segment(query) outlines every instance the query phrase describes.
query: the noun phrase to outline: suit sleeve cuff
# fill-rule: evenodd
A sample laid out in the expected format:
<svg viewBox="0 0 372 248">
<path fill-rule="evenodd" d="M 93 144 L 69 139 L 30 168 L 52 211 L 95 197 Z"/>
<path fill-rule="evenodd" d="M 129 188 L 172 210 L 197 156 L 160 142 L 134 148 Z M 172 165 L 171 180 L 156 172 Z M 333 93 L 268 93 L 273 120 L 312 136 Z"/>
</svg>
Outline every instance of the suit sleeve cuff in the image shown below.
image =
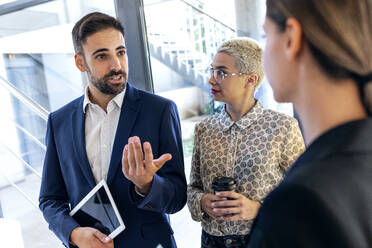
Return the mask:
<svg viewBox="0 0 372 248">
<path fill-rule="evenodd" d="M 152 184 L 150 190 L 147 195 L 146 194 L 143 198 L 141 195 L 136 193 L 135 188 L 135 186 L 132 182 L 129 188 L 130 192 L 129 191 L 130 199 L 138 208 L 140 208 L 146 210 L 153 211 L 157 211 L 157 205 L 158 201 L 157 200 L 160 195 L 162 192 L 162 186 L 164 183 L 164 179 L 156 174 L 155 174 L 153 178 Z"/>
<path fill-rule="evenodd" d="M 72 232 L 75 228 L 80 226 L 77 222 L 73 220 L 72 222 L 68 224 L 66 228 L 64 230 L 64 235 L 63 242 L 66 247 L 72 248 L 77 247 L 71 244 L 73 243 L 70 243 L 70 237 Z"/>
</svg>

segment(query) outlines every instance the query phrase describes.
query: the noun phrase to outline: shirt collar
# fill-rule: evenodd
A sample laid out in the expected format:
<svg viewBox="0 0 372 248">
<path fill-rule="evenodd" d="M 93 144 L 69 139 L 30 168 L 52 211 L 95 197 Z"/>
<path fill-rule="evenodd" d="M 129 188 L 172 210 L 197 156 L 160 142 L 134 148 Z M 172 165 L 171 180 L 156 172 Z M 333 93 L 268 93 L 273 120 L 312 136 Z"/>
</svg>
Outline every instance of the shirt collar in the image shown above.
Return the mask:
<svg viewBox="0 0 372 248">
<path fill-rule="evenodd" d="M 244 115 L 241 119 L 235 122 L 233 121 L 229 115 L 226 110 L 226 104 L 220 114 L 219 119 L 224 131 L 226 131 L 231 128 L 234 124 L 240 128 L 241 129 L 245 129 L 247 128 L 263 114 L 264 109 L 260 102 L 257 99 L 256 102 L 254 106 L 250 109 L 248 113 Z"/>
<path fill-rule="evenodd" d="M 110 102 L 112 101 L 121 109 L 123 102 L 126 90 L 127 87 L 125 87 L 123 91 L 114 97 Z M 89 100 L 88 86 L 86 86 L 85 89 L 84 93 L 83 110 L 84 114 L 86 111 L 87 105 L 90 104 L 94 104 Z"/>
</svg>

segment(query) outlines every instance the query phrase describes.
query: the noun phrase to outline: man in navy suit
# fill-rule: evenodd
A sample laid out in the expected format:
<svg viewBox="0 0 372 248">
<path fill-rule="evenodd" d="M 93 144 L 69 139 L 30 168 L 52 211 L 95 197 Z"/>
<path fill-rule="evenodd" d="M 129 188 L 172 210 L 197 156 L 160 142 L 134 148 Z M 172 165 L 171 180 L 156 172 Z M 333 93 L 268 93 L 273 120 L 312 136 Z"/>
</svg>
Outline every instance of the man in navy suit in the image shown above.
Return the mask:
<svg viewBox="0 0 372 248">
<path fill-rule="evenodd" d="M 181 133 L 178 113 L 175 104 L 169 100 L 137 89 L 127 83 L 128 65 L 123 28 L 119 21 L 107 15 L 95 12 L 87 15 L 76 23 L 72 32 L 75 51 L 75 61 L 77 68 L 88 75 L 88 85 L 83 96 L 69 103 L 49 116 L 46 138 L 47 149 L 44 164 L 39 204 L 49 227 L 67 247 L 148 247 L 176 247 L 167 215 L 181 210 L 186 202 L 186 181 L 184 171 Z M 126 227 L 124 231 L 112 240 L 96 229 L 89 227 L 81 227 L 68 213 L 102 178 L 106 180 Z"/>
</svg>

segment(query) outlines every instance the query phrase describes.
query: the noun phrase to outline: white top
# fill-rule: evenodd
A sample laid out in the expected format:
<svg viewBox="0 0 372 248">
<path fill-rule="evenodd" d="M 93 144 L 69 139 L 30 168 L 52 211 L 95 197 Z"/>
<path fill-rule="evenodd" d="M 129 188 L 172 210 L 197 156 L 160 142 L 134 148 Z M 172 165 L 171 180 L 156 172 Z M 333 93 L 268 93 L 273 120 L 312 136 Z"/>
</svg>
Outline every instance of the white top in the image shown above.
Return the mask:
<svg viewBox="0 0 372 248">
<path fill-rule="evenodd" d="M 123 102 L 126 88 L 109 102 L 107 108 L 107 113 L 98 105 L 91 102 L 88 96 L 88 88 L 86 86 L 83 106 L 83 110 L 85 114 L 85 137 L 87 157 L 95 179 L 97 183 L 103 179 L 107 181 L 107 176 L 110 163 L 113 145 Z"/>
</svg>

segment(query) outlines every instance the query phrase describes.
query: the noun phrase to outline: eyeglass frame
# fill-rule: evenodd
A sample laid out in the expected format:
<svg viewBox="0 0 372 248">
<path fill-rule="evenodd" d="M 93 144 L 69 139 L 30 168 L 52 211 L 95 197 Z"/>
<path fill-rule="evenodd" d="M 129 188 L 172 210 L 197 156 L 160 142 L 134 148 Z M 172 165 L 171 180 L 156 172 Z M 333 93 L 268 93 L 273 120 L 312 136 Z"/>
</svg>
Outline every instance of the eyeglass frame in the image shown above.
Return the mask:
<svg viewBox="0 0 372 248">
<path fill-rule="evenodd" d="M 220 84 L 226 77 L 231 76 L 240 76 L 245 75 L 248 73 L 244 73 L 238 72 L 240 73 L 225 73 L 221 70 L 217 69 L 215 69 L 211 66 L 209 66 L 206 70 L 207 73 L 211 76 L 213 76 L 216 81 L 216 82 Z M 220 72 L 222 73 L 221 78 L 222 79 L 218 80 L 218 74 L 215 75 L 215 72 Z M 217 77 L 215 76 L 217 75 Z"/>
</svg>

